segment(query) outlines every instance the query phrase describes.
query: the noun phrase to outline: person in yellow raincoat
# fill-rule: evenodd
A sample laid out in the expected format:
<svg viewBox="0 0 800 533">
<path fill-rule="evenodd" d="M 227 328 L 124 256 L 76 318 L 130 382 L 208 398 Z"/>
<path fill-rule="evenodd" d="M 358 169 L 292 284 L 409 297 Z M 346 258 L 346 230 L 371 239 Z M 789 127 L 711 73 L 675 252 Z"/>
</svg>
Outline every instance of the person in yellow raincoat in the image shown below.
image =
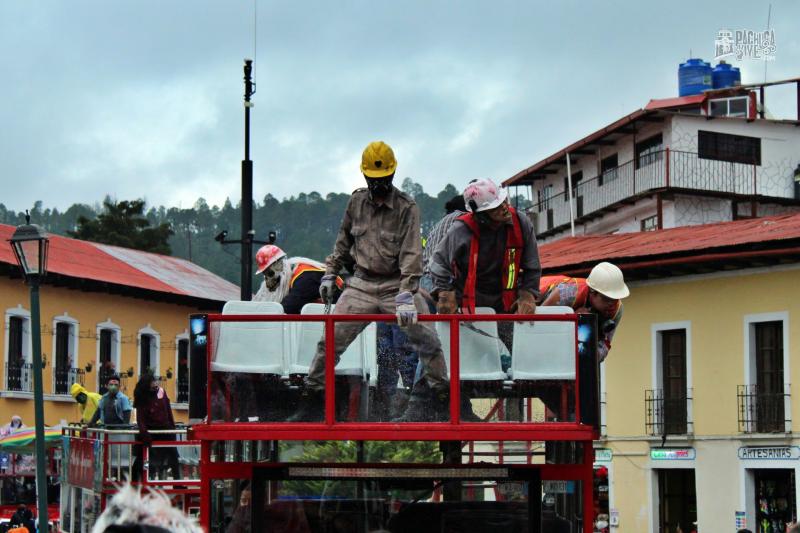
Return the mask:
<svg viewBox="0 0 800 533">
<path fill-rule="evenodd" d="M 87 424 L 90 422 L 98 407 L 99 402 L 101 398 L 100 394 L 88 391 L 83 386 L 78 383 L 74 383 L 71 387 L 70 392 L 72 396 L 78 404 L 81 414 L 81 422 Z"/>
</svg>

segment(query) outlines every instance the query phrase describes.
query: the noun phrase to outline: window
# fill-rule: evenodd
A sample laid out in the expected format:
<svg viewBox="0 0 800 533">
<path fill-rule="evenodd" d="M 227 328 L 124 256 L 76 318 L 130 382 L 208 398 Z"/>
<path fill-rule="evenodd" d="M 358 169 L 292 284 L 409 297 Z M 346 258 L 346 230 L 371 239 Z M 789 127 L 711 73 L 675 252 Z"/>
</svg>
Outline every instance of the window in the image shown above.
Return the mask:
<svg viewBox="0 0 800 533">
<path fill-rule="evenodd" d="M 177 357 L 177 370 L 176 393 L 176 401 L 179 403 L 188 403 L 189 381 L 189 339 L 185 338 L 179 338 L 177 345 L 178 354 Z"/>
<path fill-rule="evenodd" d="M 139 353 L 138 365 L 139 375 L 149 372 L 155 375 L 159 375 L 160 366 L 159 363 L 159 336 L 157 332 L 151 328 L 149 324 L 146 327 L 140 330 L 138 335 Z"/>
<path fill-rule="evenodd" d="M 54 345 L 54 393 L 64 395 L 69 393 L 69 389 L 72 384 L 79 381 L 77 371 L 74 351 L 75 341 L 74 324 L 67 322 L 56 322 Z"/>
<path fill-rule="evenodd" d="M 101 394 L 106 392 L 106 387 L 108 379 L 113 376 L 119 376 L 120 369 L 118 367 L 120 360 L 120 331 L 119 326 L 109 321 L 97 325 L 97 332 L 98 346 L 97 359 L 98 369 L 97 373 L 98 385 L 98 389 Z"/>
<path fill-rule="evenodd" d="M 654 231 L 658 229 L 658 215 L 654 215 L 649 217 L 648 217 L 641 220 L 641 231 L 645 232 L 646 231 Z"/>
<path fill-rule="evenodd" d="M 660 332 L 661 341 L 663 402 L 662 412 L 663 416 L 663 434 L 687 434 L 687 389 L 686 354 L 686 332 L 683 328 L 674 330 L 665 330 Z"/>
<path fill-rule="evenodd" d="M 662 159 L 663 155 L 663 145 L 662 134 L 658 134 L 636 144 L 636 169 L 638 169 L 651 164 Z"/>
<path fill-rule="evenodd" d="M 710 101 L 709 115 L 713 116 L 747 117 L 748 111 L 749 99 L 746 95 L 745 96 L 737 97 L 721 99 L 715 99 Z"/>
<path fill-rule="evenodd" d="M 756 389 L 756 430 L 761 433 L 772 432 L 783 432 L 785 428 L 783 352 L 783 321 L 760 322 L 754 325 L 755 341 Z"/>
<path fill-rule="evenodd" d="M 26 318 L 18 316 L 12 316 L 8 318 L 8 349 L 7 372 L 7 390 L 12 391 L 27 391 L 31 390 L 29 385 L 30 371 L 30 365 L 26 360 L 24 349 L 24 326 Z"/>
<path fill-rule="evenodd" d="M 580 191 L 579 186 L 580 181 L 583 179 L 583 174 L 581 170 L 572 174 L 572 196 L 576 198 Z M 566 176 L 563 178 L 564 184 L 564 202 L 569 201 L 570 196 L 567 192 L 569 187 L 569 182 Z"/>
<path fill-rule="evenodd" d="M 753 137 L 698 130 L 698 154 L 699 158 L 755 165 L 761 165 L 761 138 Z"/>
<path fill-rule="evenodd" d="M 540 212 L 551 209 L 550 201 L 553 196 L 553 185 L 551 184 L 543 187 L 538 193 L 539 195 Z"/>
<path fill-rule="evenodd" d="M 600 166 L 599 186 L 603 186 L 603 183 L 612 181 L 617 178 L 618 154 L 614 154 L 601 159 Z"/>
</svg>

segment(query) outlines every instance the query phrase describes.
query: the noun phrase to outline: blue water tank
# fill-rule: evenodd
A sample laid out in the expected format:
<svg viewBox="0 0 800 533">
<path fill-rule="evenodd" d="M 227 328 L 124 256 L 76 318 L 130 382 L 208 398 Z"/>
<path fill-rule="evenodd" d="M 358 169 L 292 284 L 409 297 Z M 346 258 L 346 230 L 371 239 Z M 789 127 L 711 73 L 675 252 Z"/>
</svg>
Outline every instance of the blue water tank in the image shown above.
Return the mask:
<svg viewBox="0 0 800 533">
<path fill-rule="evenodd" d="M 712 80 L 713 88 L 716 89 L 726 88 L 742 84 L 741 83 L 741 76 L 740 69 L 722 61 L 712 70 Z"/>
<path fill-rule="evenodd" d="M 699 94 L 706 90 L 712 89 L 712 69 L 709 63 L 697 58 L 690 58 L 684 63 L 680 64 L 678 72 L 679 84 L 679 96 L 685 96 Z"/>
</svg>

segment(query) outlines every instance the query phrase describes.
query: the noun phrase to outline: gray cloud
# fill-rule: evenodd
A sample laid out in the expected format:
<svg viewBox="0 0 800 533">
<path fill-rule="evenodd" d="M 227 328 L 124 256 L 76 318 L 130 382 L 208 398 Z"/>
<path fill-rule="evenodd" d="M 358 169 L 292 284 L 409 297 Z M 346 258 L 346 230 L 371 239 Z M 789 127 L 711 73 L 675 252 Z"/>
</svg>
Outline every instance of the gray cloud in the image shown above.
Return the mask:
<svg viewBox="0 0 800 533">
<path fill-rule="evenodd" d="M 767 12 L 743 1 L 705 3 L 678 1 L 667 10 L 642 2 L 533 2 L 425 1 L 382 3 L 305 1 L 301 2 L 259 2 L 252 152 L 255 163 L 255 196 L 353 190 L 362 182 L 357 169 L 363 145 L 381 137 L 396 148 L 400 177 L 411 176 L 430 191 L 480 175 L 503 179 L 574 140 L 646 104 L 649 99 L 677 94 L 676 65 L 690 53 L 711 59 L 715 32 L 722 27 L 763 28 Z M 0 3 L 1 101 L 0 183 L 5 187 L 0 203 L 21 210 L 38 199 L 63 209 L 74 202 L 97 202 L 107 193 L 121 198 L 144 197 L 152 204 L 189 205 L 200 195 L 213 204 L 238 196 L 243 131 L 241 59 L 253 55 L 253 3 L 208 1 L 66 2 L 25 2 L 19 0 Z M 778 59 L 769 65 L 769 79 L 796 76 L 800 49 L 794 29 L 800 5 L 788 0 L 772 3 Z M 792 93 L 772 94 L 768 104 L 775 113 L 795 114 Z M 763 63 L 742 64 L 744 82 L 763 79 Z"/>
</svg>

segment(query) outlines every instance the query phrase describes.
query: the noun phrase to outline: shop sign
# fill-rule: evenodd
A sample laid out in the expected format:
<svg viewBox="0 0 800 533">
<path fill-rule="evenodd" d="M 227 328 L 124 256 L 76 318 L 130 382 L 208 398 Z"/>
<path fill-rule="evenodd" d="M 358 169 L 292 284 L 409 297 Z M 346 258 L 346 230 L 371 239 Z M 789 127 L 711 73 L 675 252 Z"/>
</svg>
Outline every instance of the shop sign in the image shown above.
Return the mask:
<svg viewBox="0 0 800 533">
<path fill-rule="evenodd" d="M 574 494 L 574 481 L 557 481 L 547 480 L 542 482 L 542 489 L 544 493 L 553 494 Z"/>
<path fill-rule="evenodd" d="M 611 462 L 613 458 L 613 453 L 611 449 L 605 448 L 598 448 L 594 450 L 595 452 L 595 463 L 604 462 Z"/>
<path fill-rule="evenodd" d="M 696 457 L 696 453 L 694 448 L 661 448 L 657 449 L 651 449 L 650 456 L 651 460 L 694 460 Z"/>
<path fill-rule="evenodd" d="M 67 480 L 72 485 L 88 489 L 94 489 L 95 473 L 95 441 L 90 439 L 72 438 L 69 443 L 67 470 Z"/>
<path fill-rule="evenodd" d="M 735 528 L 738 530 L 745 529 L 747 526 L 746 512 L 742 511 L 735 511 Z"/>
<path fill-rule="evenodd" d="M 800 459 L 800 447 L 796 446 L 769 446 L 767 447 L 740 447 L 738 451 L 738 457 L 742 460 L 795 460 Z"/>
</svg>

